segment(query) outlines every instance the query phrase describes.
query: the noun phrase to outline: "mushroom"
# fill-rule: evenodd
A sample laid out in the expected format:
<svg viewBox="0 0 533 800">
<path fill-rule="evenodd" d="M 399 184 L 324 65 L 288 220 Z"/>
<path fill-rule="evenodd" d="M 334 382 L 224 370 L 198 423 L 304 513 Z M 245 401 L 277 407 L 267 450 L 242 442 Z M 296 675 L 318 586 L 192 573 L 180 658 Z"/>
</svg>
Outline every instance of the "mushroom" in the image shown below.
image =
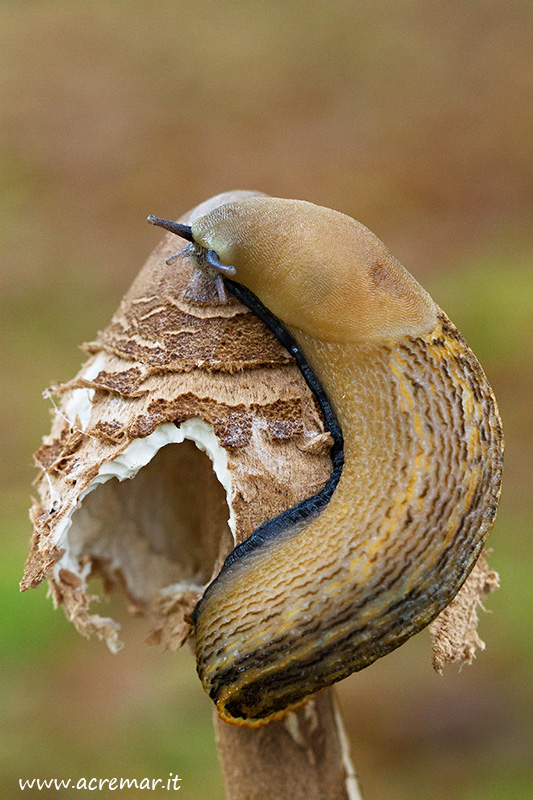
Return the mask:
<svg viewBox="0 0 533 800">
<path fill-rule="evenodd" d="M 36 586 L 47 577 L 54 599 L 83 634 L 96 633 L 114 651 L 120 647 L 117 622 L 91 612 L 88 580 L 100 575 L 106 590 L 124 590 L 132 609 L 150 618 L 152 641 L 174 650 L 193 635 L 195 609 L 200 674 L 225 720 L 250 725 L 272 723 L 260 735 L 279 745 L 281 729 L 308 758 L 313 749 L 305 730 L 324 727 L 332 744 L 328 765 L 337 774 L 344 752 L 340 796 L 357 796 L 329 689 L 293 714 L 310 695 L 388 652 L 437 616 L 454 597 L 477 561 L 496 509 L 501 465 L 501 435 L 495 402 L 479 365 L 452 324 L 370 232 L 342 215 L 295 201 L 281 201 L 240 191 L 214 197 L 181 218 L 182 232 L 194 244 L 175 258 L 173 237 L 168 233 L 129 290 L 109 326 L 85 347 L 90 358 L 74 379 L 49 391 L 61 398 L 51 433 L 37 454 L 39 501 L 32 510 L 34 537 L 21 588 Z M 415 502 L 449 484 L 454 500 L 468 507 L 468 485 L 478 498 L 467 524 L 470 535 L 467 556 L 448 546 L 458 526 L 456 517 L 434 549 L 419 543 L 428 567 L 387 588 L 386 603 L 376 581 L 395 564 L 374 557 L 388 540 L 359 538 L 352 583 L 341 577 L 344 607 L 359 584 L 376 644 L 365 633 L 330 658 L 343 633 L 329 601 L 335 594 L 335 547 L 346 558 L 345 502 L 361 480 L 362 462 L 354 471 L 353 408 L 346 418 L 341 397 L 352 397 L 365 368 L 370 370 L 356 414 L 384 389 L 379 373 L 385 363 L 393 386 L 384 402 L 395 425 L 411 414 L 409 426 L 417 428 L 413 406 L 416 385 L 429 384 L 444 392 L 445 403 L 422 417 L 423 436 L 391 440 L 380 422 L 367 424 L 365 436 L 375 443 L 369 468 L 408 472 L 421 457 L 424 467 L 416 476 Z M 482 559 L 460 593 L 464 633 L 450 648 L 455 620 L 441 627 L 436 649 L 451 660 L 472 658 L 475 642 L 475 607 L 496 581 Z M 449 446 L 440 430 L 429 449 L 430 430 L 448 402 L 449 413 L 443 427 L 467 423 L 470 438 L 481 421 L 489 442 L 472 444 L 472 454 L 435 485 L 438 444 Z M 449 358 L 466 358 L 476 381 L 472 412 L 460 419 L 457 381 L 434 380 Z M 383 487 L 379 488 L 380 525 L 396 520 L 399 502 L 417 538 L 424 532 L 400 485 L 388 511 Z M 272 332 L 232 281 L 211 280 L 222 269 L 236 267 L 236 277 L 275 313 Z M 365 278 L 362 300 L 346 292 L 346 261 L 355 246 L 345 234 L 356 226 L 355 245 L 364 244 L 357 268 Z M 220 752 L 230 740 L 233 753 L 257 752 L 258 731 L 230 731 L 219 723 Z M 324 505 L 272 533 L 272 519 L 323 494 L 328 484 L 331 489 Z M 331 483 L 339 440 L 332 427 L 335 416 L 346 425 L 348 468 Z M 325 584 L 315 583 L 317 602 L 306 602 L 311 564 L 330 572 Z M 283 583 L 282 611 L 273 615 L 268 596 Z M 325 540 L 306 566 L 305 546 L 317 533 Z M 392 614 L 392 597 L 410 593 L 411 605 Z M 255 624 L 241 631 L 250 592 Z M 326 406 L 305 372 L 308 365 L 326 394 Z M 355 303 L 361 323 L 355 334 L 347 321 Z M 402 359 L 423 365 L 402 379 Z M 441 553 L 451 551 L 442 571 L 431 569 Z M 394 341 L 409 341 L 410 353 L 397 354 Z M 405 465 L 390 466 L 406 442 Z M 315 251 L 309 277 L 302 281 L 302 269 Z M 355 354 L 357 379 L 342 376 L 351 369 Z M 435 484 L 424 495 L 423 475 Z M 321 781 L 329 774 L 326 762 L 320 764 Z M 283 271 L 283 260 L 291 266 L 288 284 Z M 236 587 L 241 592 L 237 604 L 230 601 Z M 333 242 L 341 243 L 340 255 L 332 254 Z M 281 625 L 285 639 L 272 640 Z M 278 340 L 295 344 L 290 353 Z M 424 348 L 432 350 L 426 370 Z M 246 756 L 235 761 L 245 771 Z"/>
</svg>

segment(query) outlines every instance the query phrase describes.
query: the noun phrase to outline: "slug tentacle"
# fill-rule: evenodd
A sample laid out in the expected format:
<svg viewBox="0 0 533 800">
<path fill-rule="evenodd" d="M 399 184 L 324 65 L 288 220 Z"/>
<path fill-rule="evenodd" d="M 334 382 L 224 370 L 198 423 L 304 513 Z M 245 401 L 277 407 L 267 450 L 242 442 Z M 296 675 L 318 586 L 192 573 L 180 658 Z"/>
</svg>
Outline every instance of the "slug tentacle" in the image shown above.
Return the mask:
<svg viewBox="0 0 533 800">
<path fill-rule="evenodd" d="M 160 218 L 154 215 L 150 215 L 146 218 L 149 223 L 162 228 L 183 238 L 190 242 L 194 242 L 191 227 L 183 224 Z"/>
<path fill-rule="evenodd" d="M 452 600 L 477 560 L 494 519 L 500 492 L 502 460 L 502 430 L 495 399 L 481 367 L 460 333 L 427 294 L 369 231 L 344 215 L 303 202 L 261 197 L 226 205 L 191 224 L 195 245 L 216 251 L 223 262 L 235 265 L 238 284 L 225 279 L 225 285 L 264 319 L 293 354 L 321 405 L 334 439 L 332 476 L 323 492 L 265 524 L 231 554 L 195 609 L 197 664 L 202 683 L 226 721 L 251 726 L 263 724 L 300 705 L 307 697 L 392 651 L 427 624 Z"/>
<path fill-rule="evenodd" d="M 207 249 L 205 255 L 205 259 L 208 265 L 220 274 L 227 276 L 231 276 L 235 275 L 235 268 L 231 266 L 224 265 L 220 260 L 216 252 L 211 249 Z"/>
</svg>

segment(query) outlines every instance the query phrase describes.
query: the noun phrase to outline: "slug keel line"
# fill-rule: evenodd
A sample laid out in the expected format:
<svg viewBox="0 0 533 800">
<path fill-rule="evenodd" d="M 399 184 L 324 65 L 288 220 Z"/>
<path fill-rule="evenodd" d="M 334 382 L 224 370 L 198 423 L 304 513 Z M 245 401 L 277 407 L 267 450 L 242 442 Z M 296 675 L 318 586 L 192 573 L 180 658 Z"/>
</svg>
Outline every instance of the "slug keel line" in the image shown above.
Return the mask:
<svg viewBox="0 0 533 800">
<path fill-rule="evenodd" d="M 227 290 L 260 317 L 294 358 L 307 384 L 315 396 L 323 416 L 326 430 L 332 435 L 333 443 L 330 452 L 333 467 L 329 479 L 321 491 L 269 520 L 256 529 L 248 538 L 234 549 L 226 559 L 218 578 L 228 567 L 238 560 L 243 558 L 273 537 L 277 537 L 284 531 L 320 512 L 328 503 L 340 479 L 344 462 L 344 445 L 342 432 L 336 415 L 322 386 L 294 338 L 278 319 L 272 314 L 250 290 L 236 282 L 225 278 L 224 283 Z M 193 618 L 195 623 L 203 597 L 194 609 Z"/>
</svg>

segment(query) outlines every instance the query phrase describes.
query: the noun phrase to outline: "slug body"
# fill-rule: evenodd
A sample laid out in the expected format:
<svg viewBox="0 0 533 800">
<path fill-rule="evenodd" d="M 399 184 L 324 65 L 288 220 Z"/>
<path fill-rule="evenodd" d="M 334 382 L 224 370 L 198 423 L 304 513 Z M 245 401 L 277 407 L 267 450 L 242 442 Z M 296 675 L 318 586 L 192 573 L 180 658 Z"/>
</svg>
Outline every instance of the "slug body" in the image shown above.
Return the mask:
<svg viewBox="0 0 533 800">
<path fill-rule="evenodd" d="M 368 229 L 342 214 L 304 202 L 262 197 L 222 206 L 191 224 L 194 243 L 215 252 L 223 263 L 236 267 L 236 281 L 251 291 L 288 330 L 325 391 L 344 436 L 344 466 L 325 500 L 290 521 L 259 530 L 232 553 L 196 608 L 197 660 L 200 678 L 225 721 L 252 726 L 269 722 L 301 704 L 308 696 L 389 653 L 429 623 L 453 598 L 475 564 L 494 519 L 500 492 L 502 456 L 501 425 L 494 396 L 479 363 L 455 327 L 424 290 Z"/>
</svg>

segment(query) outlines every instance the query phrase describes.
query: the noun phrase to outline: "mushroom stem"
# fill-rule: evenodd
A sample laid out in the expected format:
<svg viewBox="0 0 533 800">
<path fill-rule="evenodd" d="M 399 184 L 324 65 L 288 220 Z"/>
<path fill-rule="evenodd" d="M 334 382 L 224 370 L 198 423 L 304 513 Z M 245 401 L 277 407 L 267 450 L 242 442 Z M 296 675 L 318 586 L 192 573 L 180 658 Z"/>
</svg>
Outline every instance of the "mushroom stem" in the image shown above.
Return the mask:
<svg viewBox="0 0 533 800">
<path fill-rule="evenodd" d="M 304 707 L 286 717 L 261 728 L 253 729 L 228 725 L 216 715 L 214 721 L 218 751 L 225 783 L 226 800 L 244 800 L 252 797 L 256 800 L 282 800 L 289 797 L 293 800 L 362 800 L 340 716 L 336 708 L 334 689 L 330 687 L 319 694 Z"/>
</svg>

